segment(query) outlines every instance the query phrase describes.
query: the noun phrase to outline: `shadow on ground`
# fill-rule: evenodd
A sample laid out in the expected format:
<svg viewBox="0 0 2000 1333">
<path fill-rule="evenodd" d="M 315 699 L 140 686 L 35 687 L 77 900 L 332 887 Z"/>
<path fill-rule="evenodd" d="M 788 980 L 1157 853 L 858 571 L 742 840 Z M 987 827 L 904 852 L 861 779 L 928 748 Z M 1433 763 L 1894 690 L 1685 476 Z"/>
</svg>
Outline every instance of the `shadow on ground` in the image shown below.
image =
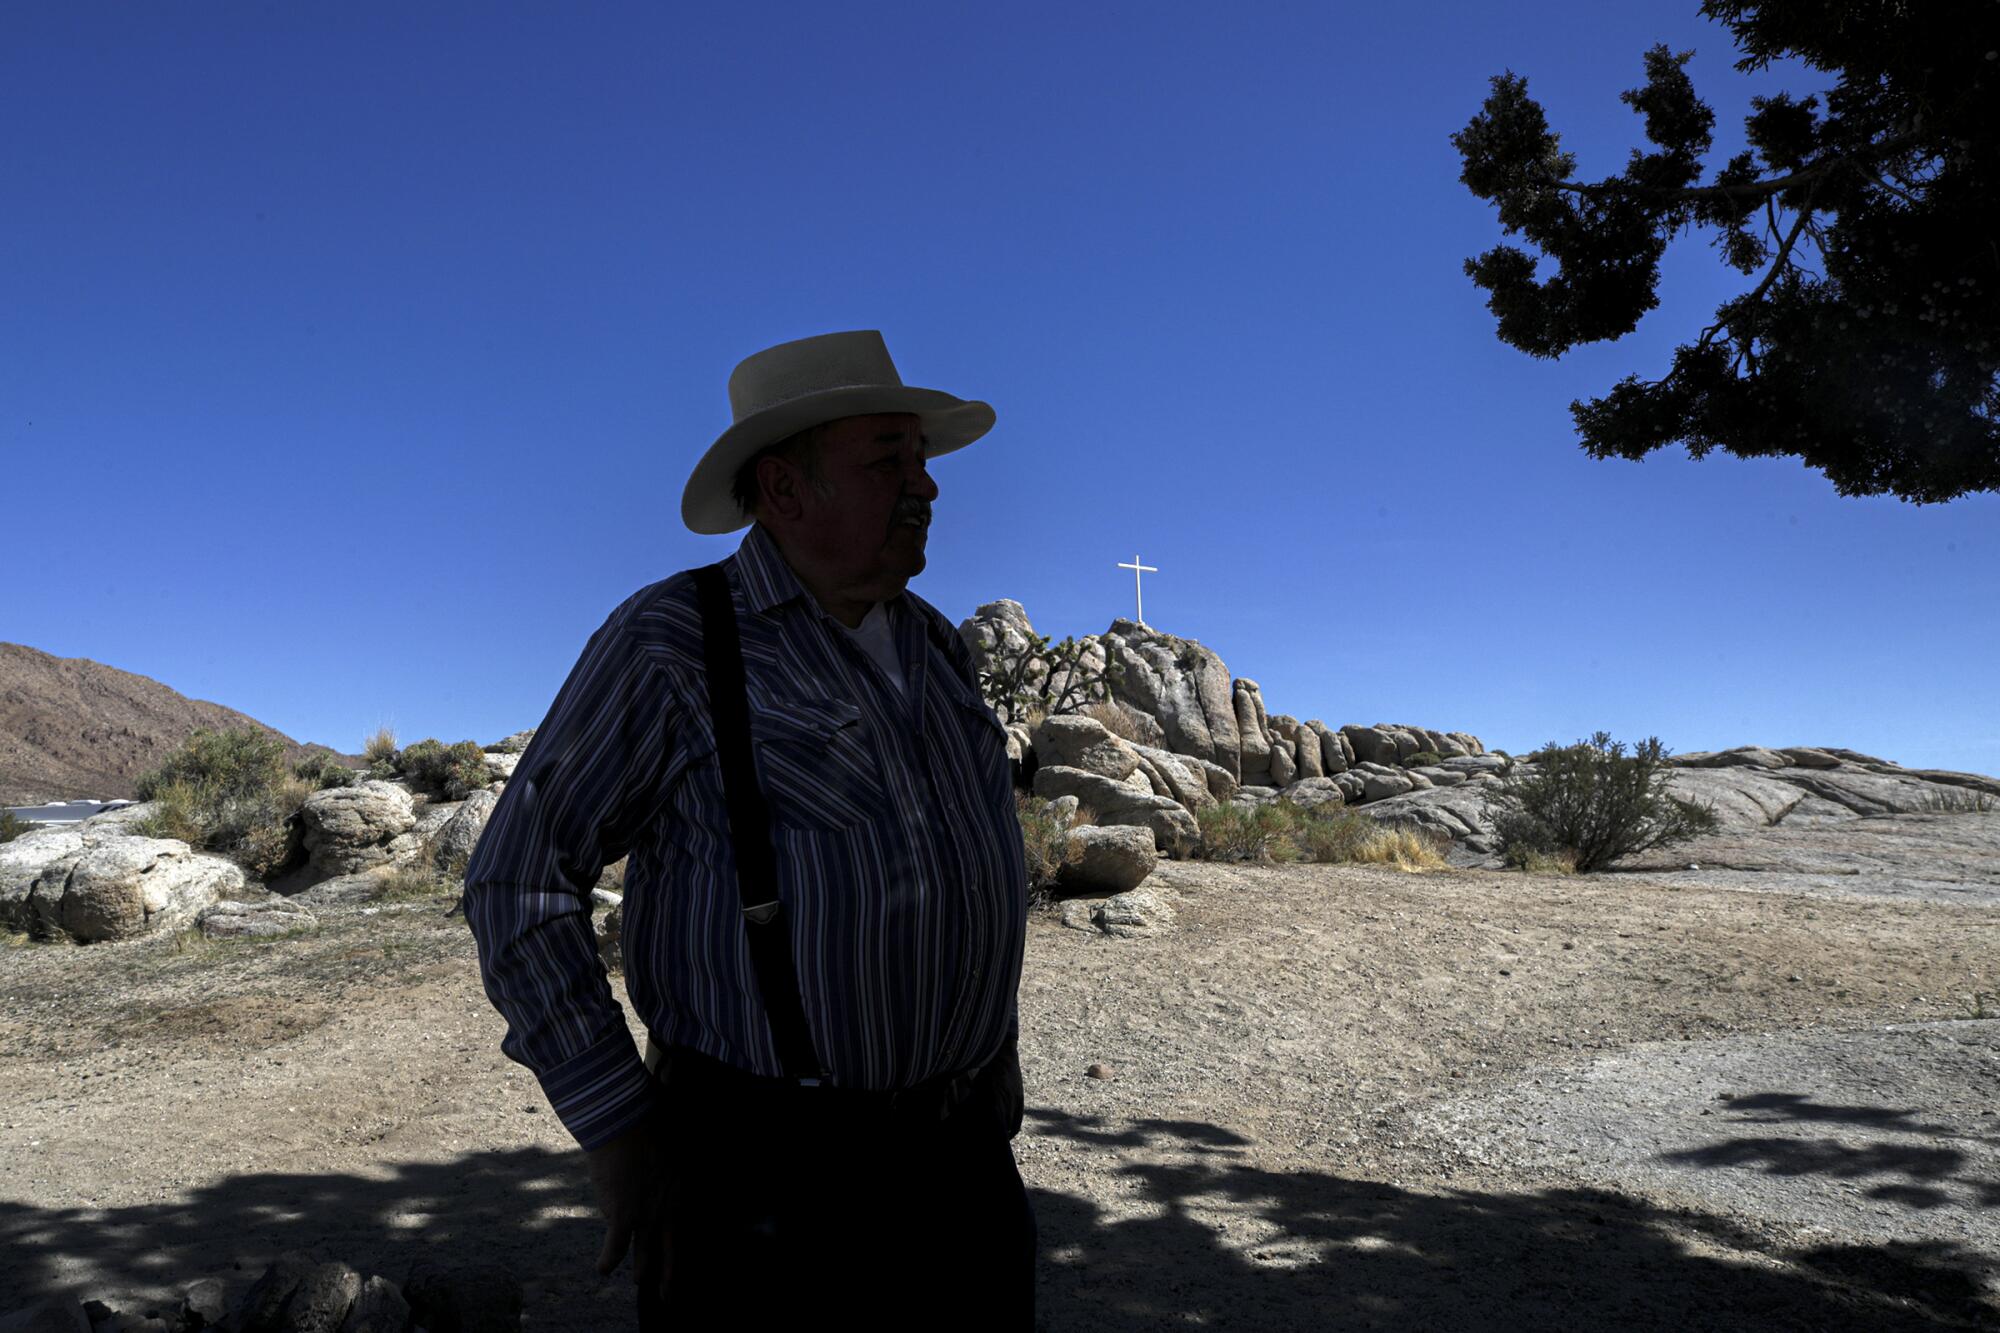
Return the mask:
<svg viewBox="0 0 2000 1333">
<path fill-rule="evenodd" d="M 1981 1300 L 1994 1258 L 1941 1243 L 1830 1247 L 1766 1256 L 1721 1220 L 1673 1213 L 1610 1192 L 1568 1189 L 1515 1193 L 1464 1190 L 1421 1193 L 1328 1172 L 1266 1170 L 1253 1164 L 1251 1144 L 1212 1124 L 1166 1121 L 1108 1123 L 1039 1108 L 1030 1113 L 1034 1132 L 1063 1139 L 1122 1183 L 1115 1210 L 1047 1188 L 1033 1191 L 1040 1227 L 1039 1302 L 1042 1328 L 1113 1333 L 1175 1325 L 1258 1330 L 1616 1328 L 1623 1332 L 1730 1328 L 1891 1330 L 1975 1326 L 2000 1314 Z M 629 1276 L 599 1283 L 589 1269 L 602 1233 L 593 1218 L 555 1215 L 588 1204 L 579 1158 L 525 1148 L 383 1169 L 379 1178 L 328 1174 L 233 1175 L 174 1201 L 110 1209 L 38 1208 L 0 1200 L 0 1314 L 52 1295 L 115 1295 L 126 1310 L 145 1288 L 160 1293 L 240 1260 L 239 1285 L 284 1249 L 313 1249 L 399 1281 L 415 1261 L 506 1264 L 522 1280 L 534 1329 L 632 1328 Z"/>
<path fill-rule="evenodd" d="M 1688 1150 L 1663 1154 L 1662 1161 L 1713 1169 L 1735 1168 L 1788 1177 L 1817 1176 L 1869 1183 L 1867 1196 L 1920 1210 L 1944 1207 L 1959 1201 L 1978 1208 L 2000 1207 L 2000 1180 L 1989 1175 L 1994 1137 L 1963 1133 L 1951 1126 L 1924 1121 L 1917 1110 L 1865 1105 L 1825 1103 L 1797 1093 L 1767 1092 L 1729 1096 L 1721 1100 L 1733 1124 L 1765 1124 L 1784 1131 L 1808 1124 L 1833 1126 L 1840 1130 L 1909 1135 L 1929 1142 L 1869 1142 L 1858 1145 L 1835 1138 L 1803 1138 L 1794 1133 L 1736 1136 Z M 1976 1145 L 1986 1150 L 1977 1157 L 1961 1145 Z"/>
</svg>

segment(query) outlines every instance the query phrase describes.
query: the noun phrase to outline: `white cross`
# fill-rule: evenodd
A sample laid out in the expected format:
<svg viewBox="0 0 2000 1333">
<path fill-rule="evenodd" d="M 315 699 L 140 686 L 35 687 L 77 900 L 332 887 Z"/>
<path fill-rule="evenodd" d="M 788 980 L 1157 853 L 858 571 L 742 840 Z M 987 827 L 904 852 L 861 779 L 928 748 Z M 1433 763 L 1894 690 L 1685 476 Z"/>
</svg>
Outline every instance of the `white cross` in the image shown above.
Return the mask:
<svg viewBox="0 0 2000 1333">
<path fill-rule="evenodd" d="M 1137 604 L 1137 623 L 1143 626 L 1143 598 L 1141 586 L 1141 571 L 1150 572 L 1159 572 L 1157 567 L 1145 566 L 1139 563 L 1139 557 L 1135 554 L 1134 561 L 1130 563 L 1119 562 L 1118 567 L 1133 569 L 1135 577 L 1135 597 Z"/>
</svg>

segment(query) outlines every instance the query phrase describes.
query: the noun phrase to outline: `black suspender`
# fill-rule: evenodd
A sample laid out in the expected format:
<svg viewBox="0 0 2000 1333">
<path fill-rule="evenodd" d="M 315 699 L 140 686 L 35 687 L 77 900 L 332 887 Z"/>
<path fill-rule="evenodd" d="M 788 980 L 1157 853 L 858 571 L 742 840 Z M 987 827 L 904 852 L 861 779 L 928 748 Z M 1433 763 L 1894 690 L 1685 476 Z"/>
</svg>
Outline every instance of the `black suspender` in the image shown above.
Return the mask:
<svg viewBox="0 0 2000 1333">
<path fill-rule="evenodd" d="M 817 1055 L 804 1014 L 787 927 L 777 896 L 778 875 L 770 832 L 769 812 L 757 782 L 752 756 L 747 697 L 736 615 L 722 564 L 693 569 L 702 620 L 707 684 L 749 951 L 777 1054 L 787 1078 L 811 1084 L 828 1077 Z"/>
</svg>

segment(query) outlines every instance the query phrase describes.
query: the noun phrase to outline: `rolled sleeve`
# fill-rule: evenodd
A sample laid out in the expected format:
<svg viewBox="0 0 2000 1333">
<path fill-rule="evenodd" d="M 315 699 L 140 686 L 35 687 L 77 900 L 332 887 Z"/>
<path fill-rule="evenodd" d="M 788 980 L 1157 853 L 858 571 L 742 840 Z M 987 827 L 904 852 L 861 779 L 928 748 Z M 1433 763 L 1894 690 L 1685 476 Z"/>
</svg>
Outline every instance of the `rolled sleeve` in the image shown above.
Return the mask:
<svg viewBox="0 0 2000 1333">
<path fill-rule="evenodd" d="M 466 869 L 465 913 L 476 940 L 485 992 L 509 1025 L 501 1051 L 534 1072 L 555 1113 L 583 1149 L 596 1147 L 638 1123 L 652 1106 L 652 1087 L 598 956 L 589 894 L 605 865 L 618 859 L 658 813 L 674 770 L 677 704 L 665 671 L 637 645 L 627 626 L 643 594 L 622 605 L 593 636 L 511 777 Z"/>
</svg>

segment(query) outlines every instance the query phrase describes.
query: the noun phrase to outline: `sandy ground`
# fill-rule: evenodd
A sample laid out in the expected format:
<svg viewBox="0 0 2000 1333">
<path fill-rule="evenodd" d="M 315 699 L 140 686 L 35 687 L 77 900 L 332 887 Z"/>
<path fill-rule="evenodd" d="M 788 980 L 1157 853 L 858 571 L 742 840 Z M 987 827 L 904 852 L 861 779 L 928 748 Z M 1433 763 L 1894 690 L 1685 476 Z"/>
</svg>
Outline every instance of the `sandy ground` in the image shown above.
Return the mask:
<svg viewBox="0 0 2000 1333">
<path fill-rule="evenodd" d="M 1937 821 L 1907 854 L 1969 864 L 1949 894 L 1866 893 L 1866 876 L 1734 871 L 1731 883 L 1673 882 L 1688 872 L 1564 878 L 1464 869 L 1416 875 L 1361 867 L 1164 865 L 1154 878 L 1180 914 L 1170 934 L 1121 940 L 1034 920 L 1021 999 L 1029 1121 L 1015 1148 L 1039 1214 L 1041 1324 L 1050 1330 L 1435 1328 L 1882 1329 L 2000 1326 L 2000 1025 L 1978 1016 L 2000 989 L 2000 869 L 1962 850 L 1990 842 L 2000 814 Z M 0 1313 L 66 1290 L 139 1311 L 197 1275 L 247 1282 L 280 1250 L 313 1247 L 398 1280 L 416 1259 L 503 1262 L 522 1279 L 531 1329 L 632 1328 L 630 1280 L 590 1272 L 599 1237 L 577 1157 L 526 1072 L 504 1060 L 464 925 L 432 901 L 326 910 L 318 934 L 267 943 L 9 948 L 0 965 Z"/>
</svg>

